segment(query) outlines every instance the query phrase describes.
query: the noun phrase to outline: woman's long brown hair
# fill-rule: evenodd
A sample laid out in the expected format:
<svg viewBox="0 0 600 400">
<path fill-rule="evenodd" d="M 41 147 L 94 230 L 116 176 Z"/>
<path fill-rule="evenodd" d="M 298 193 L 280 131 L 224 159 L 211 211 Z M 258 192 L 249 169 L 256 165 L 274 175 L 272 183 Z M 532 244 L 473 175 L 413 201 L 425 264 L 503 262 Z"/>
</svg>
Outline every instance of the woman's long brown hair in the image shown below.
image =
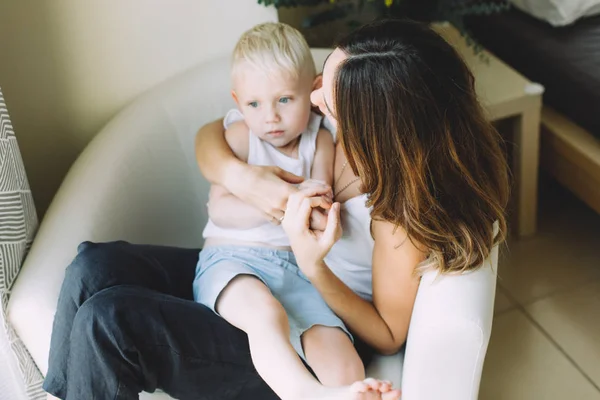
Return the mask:
<svg viewBox="0 0 600 400">
<path fill-rule="evenodd" d="M 362 191 L 368 194 L 368 205 L 372 207 L 372 218 L 389 221 L 405 229 L 410 239 L 422 245 L 430 257 L 418 267 L 421 272 L 433 268 L 445 273 L 469 271 L 482 266 L 495 245 L 503 241 L 507 231 L 505 211 L 509 196 L 509 179 L 502 139 L 488 120 L 479 103 L 475 92 L 473 75 L 453 47 L 426 25 L 405 20 L 383 20 L 363 26 L 339 42 L 338 47 L 348 56 L 337 69 L 334 88 L 334 106 L 342 145 L 352 169 L 362 180 Z M 498 234 L 493 233 L 496 221 L 499 227 Z"/>
</svg>

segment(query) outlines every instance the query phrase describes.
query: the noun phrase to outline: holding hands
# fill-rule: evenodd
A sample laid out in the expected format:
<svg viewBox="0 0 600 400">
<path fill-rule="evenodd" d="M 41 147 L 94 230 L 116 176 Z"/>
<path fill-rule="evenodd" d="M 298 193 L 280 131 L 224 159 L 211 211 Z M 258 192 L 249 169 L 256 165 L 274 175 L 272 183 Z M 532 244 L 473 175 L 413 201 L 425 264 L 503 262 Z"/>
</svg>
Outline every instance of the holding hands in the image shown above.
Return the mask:
<svg viewBox="0 0 600 400">
<path fill-rule="evenodd" d="M 334 244 L 341 237 L 342 231 L 340 220 L 340 204 L 331 202 L 331 188 L 320 185 L 301 189 L 297 192 L 289 196 L 285 213 L 282 223 L 284 229 L 289 238 L 290 243 L 300 267 L 308 276 L 322 265 L 322 261 Z M 311 215 L 320 209 L 328 210 L 324 229 L 320 230 L 311 226 Z"/>
<path fill-rule="evenodd" d="M 312 209 L 310 216 L 310 229 L 317 231 L 323 231 L 326 229 L 327 219 L 327 209 L 324 207 L 316 207 Z M 333 201 L 333 190 L 329 185 L 322 181 L 311 179 L 307 179 L 298 185 L 298 189 L 302 190 L 307 189 L 315 189 L 319 190 L 319 193 L 323 192 L 326 200 Z"/>
<path fill-rule="evenodd" d="M 262 211 L 272 223 L 278 224 L 281 222 L 300 266 L 308 276 L 310 269 L 320 264 L 333 245 L 341 236 L 342 230 L 340 222 L 340 203 L 333 203 L 333 194 L 330 186 L 319 181 L 313 180 L 304 180 L 277 167 L 257 166 L 248 166 L 243 172 L 234 176 L 238 177 L 228 185 L 233 194 Z M 280 210 L 285 209 L 285 213 Z"/>
</svg>

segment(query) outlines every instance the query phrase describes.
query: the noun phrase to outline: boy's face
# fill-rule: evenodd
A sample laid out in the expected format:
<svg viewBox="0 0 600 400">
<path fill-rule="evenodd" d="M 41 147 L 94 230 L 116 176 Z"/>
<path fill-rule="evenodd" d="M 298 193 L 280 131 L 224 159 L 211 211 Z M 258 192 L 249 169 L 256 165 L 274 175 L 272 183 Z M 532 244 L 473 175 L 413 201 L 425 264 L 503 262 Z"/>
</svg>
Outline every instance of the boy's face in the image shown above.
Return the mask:
<svg viewBox="0 0 600 400">
<path fill-rule="evenodd" d="M 270 74 L 260 71 L 249 65 L 240 66 L 239 71 L 234 78 L 234 90 L 232 94 L 240 110 L 244 115 L 246 124 L 254 134 L 276 147 L 284 147 L 301 134 L 307 127 L 311 109 L 310 96 L 312 82 L 310 78 L 302 75 L 295 78 L 284 72 L 280 73 Z"/>
</svg>

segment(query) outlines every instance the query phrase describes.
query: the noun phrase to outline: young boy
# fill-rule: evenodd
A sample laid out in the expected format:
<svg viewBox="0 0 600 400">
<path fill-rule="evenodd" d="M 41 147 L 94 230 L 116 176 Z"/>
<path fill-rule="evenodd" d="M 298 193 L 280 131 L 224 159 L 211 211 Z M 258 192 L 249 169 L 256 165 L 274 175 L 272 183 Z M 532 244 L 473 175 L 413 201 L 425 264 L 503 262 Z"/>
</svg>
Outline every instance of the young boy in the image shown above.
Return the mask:
<svg viewBox="0 0 600 400">
<path fill-rule="evenodd" d="M 353 346 L 350 333 L 299 269 L 282 227 L 267 222 L 258 210 L 244 203 L 221 187 L 212 185 L 209 199 L 209 221 L 204 231 L 205 246 L 200 255 L 193 288 L 195 300 L 205 305 L 248 334 L 252 359 L 259 374 L 281 399 L 367 399 L 368 384 L 359 381 L 364 380 L 364 367 Z M 296 30 L 282 23 L 260 24 L 242 35 L 234 50 L 232 67 L 233 97 L 239 109 L 228 112 L 225 119 L 226 141 L 240 160 L 257 165 L 275 165 L 297 175 L 331 184 L 333 179 L 334 144 L 331 133 L 321 128 L 321 117 L 311 112 L 310 94 L 316 74 L 313 58 L 303 36 Z M 319 381 L 306 369 L 298 355 L 313 369 Z"/>
</svg>

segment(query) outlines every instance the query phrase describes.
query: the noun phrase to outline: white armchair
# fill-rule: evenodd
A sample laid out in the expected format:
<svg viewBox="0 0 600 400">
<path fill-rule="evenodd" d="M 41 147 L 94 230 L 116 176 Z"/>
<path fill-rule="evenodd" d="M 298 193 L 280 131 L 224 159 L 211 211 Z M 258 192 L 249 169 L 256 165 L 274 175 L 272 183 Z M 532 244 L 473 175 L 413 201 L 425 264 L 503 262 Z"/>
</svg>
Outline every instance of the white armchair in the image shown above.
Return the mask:
<svg viewBox="0 0 600 400">
<path fill-rule="evenodd" d="M 201 231 L 205 222 L 208 185 L 199 172 L 195 160 L 193 145 L 195 133 L 201 125 L 222 115 L 233 105 L 229 95 L 229 75 L 228 60 L 224 58 L 206 63 L 168 81 L 144 95 L 124 110 L 101 131 L 74 164 L 49 209 L 14 287 L 9 305 L 10 320 L 42 373 L 46 374 L 52 322 L 65 268 L 75 255 L 77 244 L 84 240 L 101 241 L 121 239 L 133 242 L 192 247 L 201 246 Z M 460 276 L 435 278 L 434 274 L 427 274 L 421 282 L 410 327 L 405 354 L 378 358 L 369 366 L 369 375 L 386 378 L 401 386 L 406 400 L 468 400 L 477 398 L 483 363 L 491 331 L 496 278 L 497 249 L 490 260 L 476 272 Z M 329 51 L 316 49 L 313 53 L 319 69 Z M 142 394 L 143 399 L 169 399 L 165 394 Z"/>
</svg>

